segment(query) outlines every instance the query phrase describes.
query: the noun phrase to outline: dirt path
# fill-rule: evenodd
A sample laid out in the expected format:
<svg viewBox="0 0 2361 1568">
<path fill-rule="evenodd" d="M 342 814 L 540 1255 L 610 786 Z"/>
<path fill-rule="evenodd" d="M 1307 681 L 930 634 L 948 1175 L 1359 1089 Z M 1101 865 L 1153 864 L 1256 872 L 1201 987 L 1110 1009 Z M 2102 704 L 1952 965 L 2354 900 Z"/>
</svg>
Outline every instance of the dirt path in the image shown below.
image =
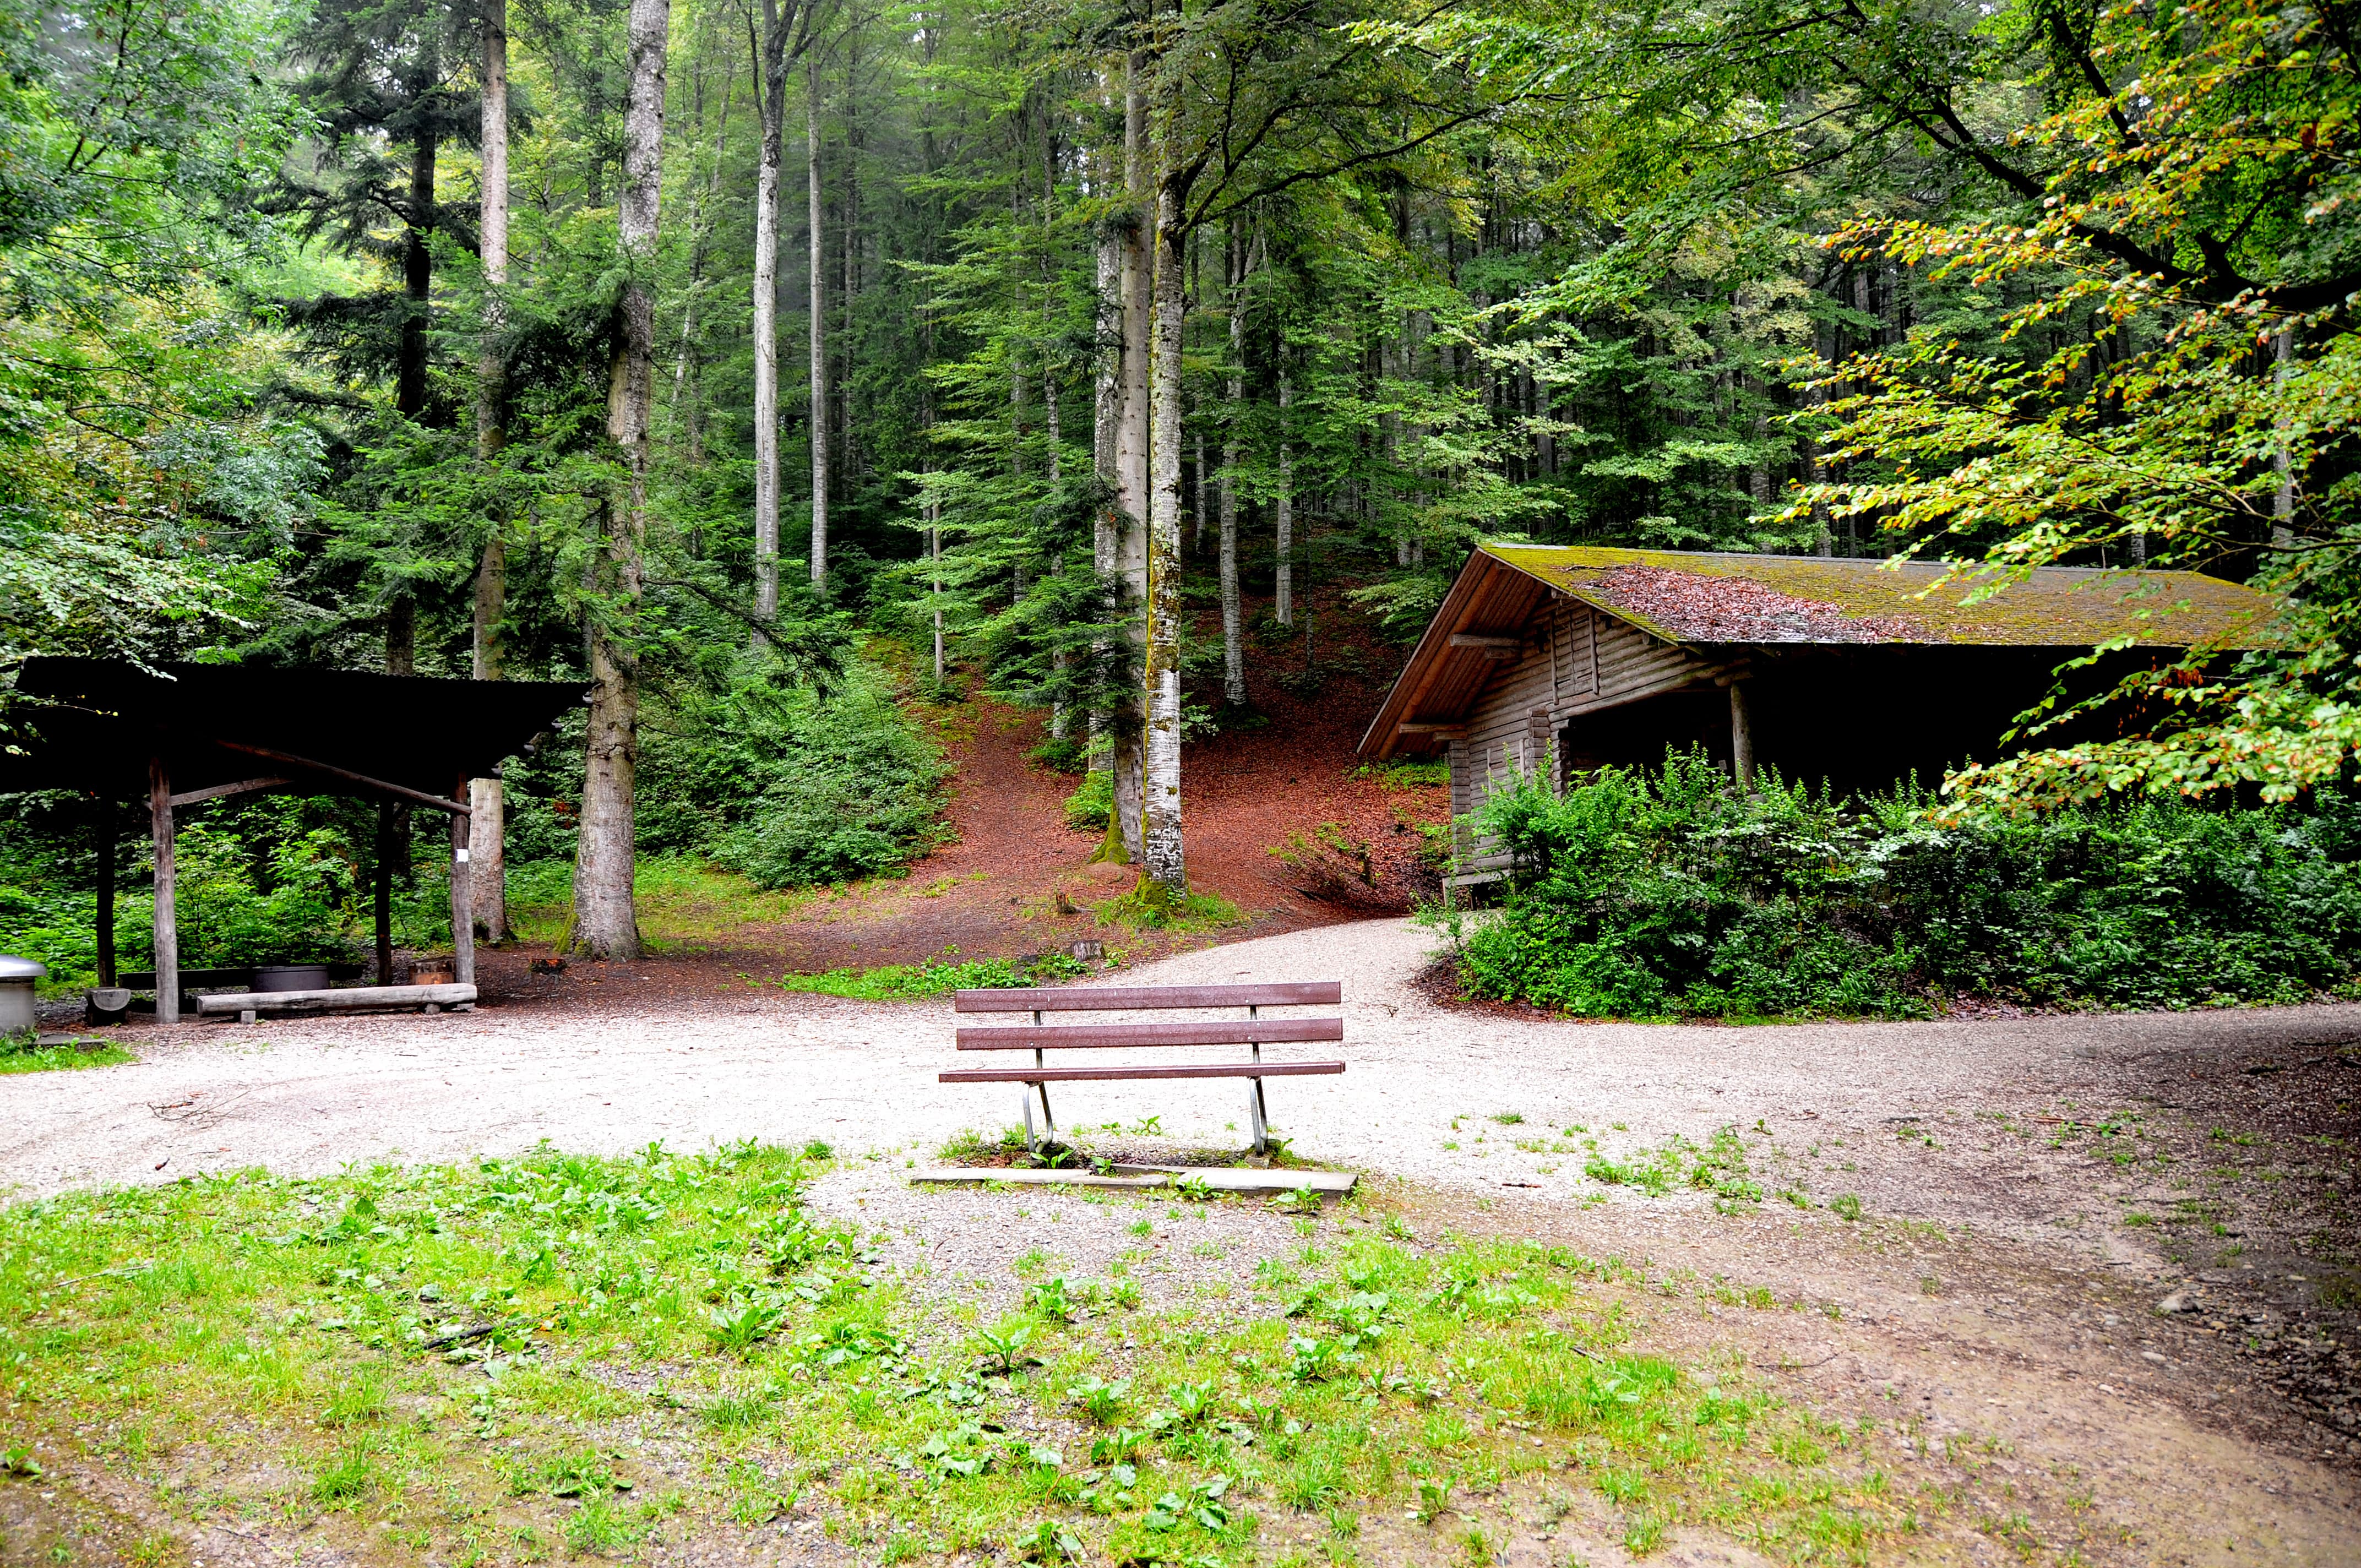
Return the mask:
<svg viewBox="0 0 2361 1568">
<path fill-rule="evenodd" d="M 1245 922 L 1210 936 L 1176 937 L 1103 927 L 1091 912 L 1137 882 L 1133 868 L 1091 863 L 1102 835 L 1068 826 L 1063 802 L 1081 781 L 1030 761 L 1045 736 L 1045 717 L 977 696 L 959 705 L 924 709 L 954 768 L 946 813 L 953 839 L 912 866 L 908 876 L 821 891 L 789 921 L 739 927 L 719 941 L 688 944 L 669 964 L 637 970 L 629 985 L 685 999 L 724 989 L 742 971 L 770 975 L 983 957 L 1017 957 L 1068 948 L 1077 938 L 1101 939 L 1140 957 L 1404 911 L 1427 884 L 1418 862 L 1418 825 L 1445 815 L 1444 789 L 1362 775 L 1353 750 L 1384 685 L 1374 677 L 1340 672 L 1324 688 L 1303 697 L 1257 676 L 1251 694 L 1265 724 L 1195 740 L 1184 749 L 1184 802 L 1191 886 L 1235 904 Z M 1341 858 L 1342 881 L 1304 875 L 1270 853 L 1298 838 L 1314 839 L 1323 823 L 1335 825 L 1338 841 L 1366 849 L 1366 880 Z M 533 1003 L 554 994 L 525 972 L 534 950 L 486 955 L 483 976 L 503 1000 Z"/>
<path fill-rule="evenodd" d="M 1303 1156 L 1364 1168 L 1420 1228 L 1559 1238 L 1590 1254 L 1643 1260 L 1661 1288 L 1641 1293 L 1661 1332 L 1741 1351 L 1827 1409 L 1914 1419 L 1929 1443 L 1927 1475 L 1960 1487 L 1962 1542 L 2071 1544 L 2089 1561 L 2348 1563 L 2361 1513 L 2353 1195 L 2361 1007 L 1746 1029 L 1565 1024 L 1470 1013 L 1437 1003 L 1418 982 L 1429 938 L 1402 921 L 1315 928 L 1171 958 L 1123 977 L 1149 982 L 1339 975 L 1347 984 L 1348 1074 L 1279 1085 L 1273 1109 Z M 879 1223 L 950 1207 L 904 1187 L 900 1172 L 960 1128 L 1005 1125 L 1014 1095 L 937 1084 L 952 1020 L 946 1004 L 873 1005 L 750 989 L 691 1011 L 631 1001 L 628 966 L 607 966 L 596 1012 L 498 1007 L 472 1015 L 184 1027 L 133 1038 L 137 1066 L 0 1079 L 0 1177 L 21 1195 L 264 1165 L 286 1171 L 520 1150 L 544 1139 L 596 1152 L 744 1138 L 826 1140 L 852 1159 L 829 1200 Z M 1058 1095 L 1060 1115 L 1108 1147 L 1237 1146 L 1234 1085 L 1075 1086 Z M 1700 1156 L 1719 1150 L 1721 1177 L 1753 1183 L 1762 1200 L 1733 1201 L 1691 1185 Z M 1166 1141 L 1118 1134 L 1154 1112 Z"/>
</svg>

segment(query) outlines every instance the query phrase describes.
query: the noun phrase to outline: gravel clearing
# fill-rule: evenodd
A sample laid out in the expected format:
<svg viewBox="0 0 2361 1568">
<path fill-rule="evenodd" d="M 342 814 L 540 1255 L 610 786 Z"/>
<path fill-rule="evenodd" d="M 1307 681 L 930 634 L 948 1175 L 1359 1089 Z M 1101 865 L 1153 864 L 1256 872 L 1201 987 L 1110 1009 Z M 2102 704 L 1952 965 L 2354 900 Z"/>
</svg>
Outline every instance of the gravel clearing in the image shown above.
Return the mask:
<svg viewBox="0 0 2361 1568">
<path fill-rule="evenodd" d="M 1275 1120 L 1301 1157 L 1437 1187 L 1624 1201 L 1582 1175 L 1590 1156 L 1626 1160 L 1675 1135 L 1700 1144 L 1726 1126 L 1749 1134 L 1758 1177 L 1821 1195 L 1848 1190 L 1877 1213 L 1967 1217 L 2020 1234 L 2046 1234 L 2087 1204 L 2089 1158 L 1994 1132 L 1996 1122 L 2121 1102 L 2138 1080 L 2169 1080 L 2224 1056 L 2328 1049 L 2361 1036 L 2361 1006 L 1763 1027 L 1594 1025 L 1499 1016 L 1435 1003 L 1415 983 L 1436 938 L 1396 918 L 1299 931 L 1173 957 L 1114 977 L 1127 984 L 1342 978 L 1350 1068 L 1342 1077 L 1276 1080 L 1269 1090 Z M 257 1166 L 303 1174 L 379 1160 L 423 1161 L 511 1153 L 544 1141 L 589 1152 L 620 1152 L 659 1139 L 682 1149 L 747 1138 L 799 1144 L 815 1138 L 892 1169 L 925 1158 L 960 1128 L 994 1132 L 1016 1120 L 1014 1087 L 941 1086 L 935 1072 L 955 1063 L 950 1003 L 870 1003 L 752 989 L 693 1012 L 606 1010 L 218 1023 L 117 1033 L 142 1058 L 133 1066 L 0 1078 L 0 1190 L 21 1197 Z M 1062 1127 L 1135 1125 L 1150 1114 L 1180 1144 L 1242 1147 L 1243 1090 L 1235 1080 L 1057 1085 L 1052 1102 Z M 2095 1242 L 2114 1261 L 2148 1261 L 2138 1241 L 2116 1233 Z"/>
<path fill-rule="evenodd" d="M 1994 1531 L 2099 1563 L 2348 1563 L 2361 1504 L 2361 1274 L 2355 1271 L 2354 1149 L 2361 1145 L 2361 1006 L 1737 1028 L 1577 1024 L 1449 1003 L 1424 979 L 1435 938 L 1399 919 L 1301 930 L 1171 957 L 1108 978 L 1126 984 L 1342 978 L 1348 1073 L 1272 1084 L 1273 1112 L 1301 1157 L 1366 1172 L 1358 1197 L 1319 1216 L 1137 1193 L 911 1188 L 904 1176 L 961 1128 L 996 1134 L 1016 1112 L 1012 1088 L 939 1085 L 954 1057 L 949 1003 L 872 1004 L 751 988 L 706 1002 L 664 992 L 660 966 L 577 966 L 539 1003 L 472 1014 L 121 1030 L 136 1065 L 0 1078 L 0 1184 L 18 1197 L 263 1166 L 290 1173 L 513 1153 L 545 1140 L 585 1152 L 824 1139 L 840 1157 L 810 1194 L 816 1208 L 855 1223 L 908 1291 L 919 1339 L 949 1342 L 1016 1307 L 1038 1279 L 1141 1298 L 1121 1321 L 1213 1327 L 1273 1310 L 1256 1271 L 1301 1267 L 1345 1235 L 1389 1234 L 1418 1248 L 1503 1234 L 1637 1263 L 1637 1282 L 1598 1288 L 1642 1342 L 1697 1365 L 1747 1365 L 1828 1418 L 1917 1433 L 1905 1484 L 1939 1486 L 1961 1501 L 1907 1556 L 1998 1563 Z M 1094 1152 L 1182 1157 L 1243 1146 L 1239 1084 L 1161 1082 L 1056 1086 L 1059 1119 Z M 818 1537 L 738 1536 L 698 1532 L 653 1561 L 835 1563 L 850 1559 Z M 1537 1500 L 1502 1496 L 1509 1563 L 1564 1561 Z M 1362 1561 L 1385 1565 L 1438 1561 L 1426 1534 L 1371 1530 Z M 1691 1182 L 1706 1151 L 1762 1196 L 1722 1205 Z M 1709 1560 L 1730 1544 L 1699 1537 L 1667 1549 L 1666 1561 Z M 1318 1525 L 1274 1514 L 1273 1529 L 1312 1551 Z M 1585 1560 L 1620 1562 L 1610 1534 Z"/>
</svg>

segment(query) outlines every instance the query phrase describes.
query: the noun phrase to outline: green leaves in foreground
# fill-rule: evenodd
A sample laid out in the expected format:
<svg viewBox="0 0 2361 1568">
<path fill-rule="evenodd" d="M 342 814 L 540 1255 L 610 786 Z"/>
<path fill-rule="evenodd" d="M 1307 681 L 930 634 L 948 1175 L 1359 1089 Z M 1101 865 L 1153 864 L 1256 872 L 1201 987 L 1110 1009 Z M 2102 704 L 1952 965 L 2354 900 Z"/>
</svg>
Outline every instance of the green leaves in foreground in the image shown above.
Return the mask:
<svg viewBox="0 0 2361 1568">
<path fill-rule="evenodd" d="M 0 1210 L 0 1365 L 43 1397 L 6 1463 L 22 1470 L 36 1442 L 72 1446 L 97 1431 L 139 1434 L 106 1462 L 136 1484 L 170 1486 L 194 1445 L 229 1483 L 251 1476 L 291 1519 L 337 1512 L 423 1535 L 422 1551 L 455 1557 L 485 1521 L 592 1553 L 799 1515 L 866 1560 L 905 1555 L 930 1541 L 991 1542 L 1038 1562 L 1243 1563 L 1274 1509 L 1461 1515 L 1478 1530 L 1517 1476 L 1598 1491 L 1641 1541 L 1684 1522 L 1737 1535 L 1773 1556 L 1854 1558 L 1905 1518 L 1869 1451 L 1880 1439 L 1791 1410 L 1731 1370 L 1708 1378 L 1627 1343 L 1621 1266 L 1524 1243 L 1449 1243 L 1417 1253 L 1363 1229 L 1255 1274 L 1218 1317 L 1075 1284 L 982 1328 L 947 1334 L 939 1299 L 907 1301 L 877 1253 L 805 1201 L 806 1162 L 752 1144 L 690 1157 L 655 1147 L 616 1160 L 538 1152 L 525 1158 L 291 1181 L 256 1172 Z M 1235 1212 L 1292 1249 L 1295 1222 L 1241 1203 Z"/>
</svg>

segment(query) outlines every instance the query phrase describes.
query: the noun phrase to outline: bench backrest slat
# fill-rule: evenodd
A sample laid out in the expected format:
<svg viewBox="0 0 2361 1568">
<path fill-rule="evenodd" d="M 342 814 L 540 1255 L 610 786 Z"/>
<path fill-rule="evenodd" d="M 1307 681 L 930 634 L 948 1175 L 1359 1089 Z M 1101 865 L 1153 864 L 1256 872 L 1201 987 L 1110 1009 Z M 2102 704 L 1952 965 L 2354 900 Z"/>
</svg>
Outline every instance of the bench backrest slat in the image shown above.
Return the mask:
<svg viewBox="0 0 2361 1568">
<path fill-rule="evenodd" d="M 1090 1025 L 1005 1025 L 957 1029 L 957 1048 L 963 1051 L 1036 1048 L 1048 1049 L 1285 1043 L 1343 1040 L 1345 1022 L 1339 1017 Z"/>
<path fill-rule="evenodd" d="M 1125 1011 L 1228 1007 L 1334 1004 L 1342 1002 L 1341 981 L 1237 985 L 1049 988 L 963 990 L 955 993 L 955 1011 L 961 1013 L 1019 1013 L 1059 1011 Z"/>
</svg>

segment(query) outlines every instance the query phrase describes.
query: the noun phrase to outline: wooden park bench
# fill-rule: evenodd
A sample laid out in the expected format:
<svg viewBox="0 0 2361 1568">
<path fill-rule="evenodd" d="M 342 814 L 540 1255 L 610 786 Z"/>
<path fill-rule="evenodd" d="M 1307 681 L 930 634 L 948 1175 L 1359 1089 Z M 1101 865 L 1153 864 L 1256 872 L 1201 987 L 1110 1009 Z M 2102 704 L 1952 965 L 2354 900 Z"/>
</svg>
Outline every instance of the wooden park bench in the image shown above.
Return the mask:
<svg viewBox="0 0 2361 1568">
<path fill-rule="evenodd" d="M 1052 1081 L 1230 1078 L 1247 1079 L 1254 1153 L 1269 1152 L 1268 1122 L 1263 1082 L 1268 1077 L 1340 1074 L 1346 1069 L 1343 1060 L 1264 1061 L 1261 1048 L 1268 1044 L 1340 1041 L 1345 1037 L 1341 1015 L 1261 1019 L 1261 1007 L 1340 1004 L 1341 981 L 1238 985 L 972 990 L 956 992 L 955 1010 L 961 1014 L 1030 1014 L 1030 1024 L 957 1029 L 959 1051 L 1032 1050 L 1032 1064 L 941 1071 L 940 1082 L 1016 1082 L 1024 1085 L 1022 1105 L 1028 1148 L 1055 1133 L 1046 1086 Z M 1045 1065 L 1047 1050 L 1232 1046 L 1249 1046 L 1252 1054 L 1244 1059 L 1055 1067 Z M 1244 1008 L 1245 1019 L 1167 1021 L 1127 1024 L 1044 1024 L 1044 1013 L 1195 1010 Z M 1033 1103 L 1040 1102 L 1041 1128 L 1034 1128 Z"/>
</svg>

